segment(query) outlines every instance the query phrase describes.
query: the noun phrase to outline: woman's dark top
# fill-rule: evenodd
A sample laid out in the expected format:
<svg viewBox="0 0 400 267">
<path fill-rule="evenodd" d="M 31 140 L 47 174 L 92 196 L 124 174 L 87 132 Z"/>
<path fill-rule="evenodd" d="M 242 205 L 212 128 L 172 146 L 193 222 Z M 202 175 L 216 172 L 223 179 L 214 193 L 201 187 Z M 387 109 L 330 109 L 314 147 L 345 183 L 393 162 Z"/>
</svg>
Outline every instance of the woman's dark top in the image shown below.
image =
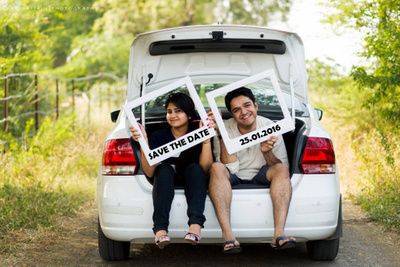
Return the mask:
<svg viewBox="0 0 400 267">
<path fill-rule="evenodd" d="M 170 164 L 175 167 L 176 173 L 181 177 L 186 167 L 193 163 L 199 163 L 200 155 L 202 151 L 202 143 L 200 143 L 167 159 L 161 162 L 165 163 Z M 156 131 L 150 136 L 149 145 L 150 149 L 154 149 L 175 140 L 175 138 L 172 133 L 169 126 Z M 194 130 L 198 129 L 198 122 L 193 123 L 189 123 L 188 133 Z"/>
</svg>

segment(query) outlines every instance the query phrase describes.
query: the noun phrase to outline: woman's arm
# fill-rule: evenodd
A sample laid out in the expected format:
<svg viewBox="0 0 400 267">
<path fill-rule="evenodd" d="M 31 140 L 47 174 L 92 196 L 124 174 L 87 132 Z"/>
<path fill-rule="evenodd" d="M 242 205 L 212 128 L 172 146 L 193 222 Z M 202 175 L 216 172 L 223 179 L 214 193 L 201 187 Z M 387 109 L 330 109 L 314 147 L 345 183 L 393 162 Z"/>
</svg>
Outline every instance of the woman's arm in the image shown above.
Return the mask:
<svg viewBox="0 0 400 267">
<path fill-rule="evenodd" d="M 211 145 L 211 139 L 208 139 L 202 143 L 202 151 L 199 158 L 199 163 L 204 172 L 208 174 L 209 172 L 210 167 L 213 162 L 212 148 Z"/>
<path fill-rule="evenodd" d="M 143 171 L 146 175 L 146 176 L 151 177 L 154 175 L 154 172 L 157 165 L 155 165 L 151 166 L 148 162 L 146 157 L 142 148 L 140 149 L 141 153 L 141 164 Z M 130 129 L 131 135 L 134 141 L 138 142 L 138 140 L 141 136 L 140 132 L 137 130 L 132 126 L 130 126 Z M 140 123 L 139 125 L 140 130 L 142 133 L 143 137 L 148 144 L 148 141 L 146 133 L 142 125 Z"/>
</svg>

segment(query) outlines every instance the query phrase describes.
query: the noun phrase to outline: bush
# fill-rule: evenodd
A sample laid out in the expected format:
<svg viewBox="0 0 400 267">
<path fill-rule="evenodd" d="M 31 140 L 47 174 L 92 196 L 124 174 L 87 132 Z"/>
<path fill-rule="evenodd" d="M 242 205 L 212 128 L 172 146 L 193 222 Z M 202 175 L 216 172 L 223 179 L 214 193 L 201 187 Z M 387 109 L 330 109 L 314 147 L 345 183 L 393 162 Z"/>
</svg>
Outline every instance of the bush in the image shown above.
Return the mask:
<svg viewBox="0 0 400 267">
<path fill-rule="evenodd" d="M 32 137 L 25 135 L 21 140 L 15 139 L 10 135 L 2 137 L 11 145 L 6 152 L 0 155 L 0 163 L 2 167 L 0 174 L 0 236 L 4 236 L 7 232 L 19 229 L 35 229 L 40 226 L 52 226 L 57 218 L 62 215 L 70 215 L 76 212 L 82 203 L 94 198 L 95 178 L 97 173 L 101 144 L 98 140 L 104 138 L 105 127 L 96 129 L 95 126 L 82 126 L 74 125 L 75 117 L 70 115 L 55 122 L 49 119 L 45 119 L 36 135 Z M 25 132 L 30 132 L 31 123 L 27 123 Z"/>
<path fill-rule="evenodd" d="M 320 61 L 310 63 L 310 96 L 316 106 L 324 109 L 325 113 L 322 123 L 328 128 L 334 139 L 335 152 L 340 172 L 341 184 L 356 190 L 350 190 L 349 196 L 359 204 L 374 219 L 383 223 L 387 226 L 400 230 L 400 183 L 400 137 L 398 127 L 381 116 L 379 108 L 362 105 L 370 97 L 365 90 L 359 90 L 354 81 L 334 71 L 334 67 L 327 65 Z M 350 147 L 354 151 L 355 157 L 347 156 Z"/>
</svg>

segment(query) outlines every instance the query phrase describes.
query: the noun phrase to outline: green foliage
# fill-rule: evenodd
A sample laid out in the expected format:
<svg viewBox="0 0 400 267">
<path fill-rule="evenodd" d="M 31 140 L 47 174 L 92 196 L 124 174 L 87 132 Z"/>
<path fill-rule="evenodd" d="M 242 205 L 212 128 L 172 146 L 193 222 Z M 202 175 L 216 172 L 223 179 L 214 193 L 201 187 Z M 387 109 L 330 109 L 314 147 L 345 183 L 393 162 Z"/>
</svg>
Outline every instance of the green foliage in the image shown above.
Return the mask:
<svg viewBox="0 0 400 267">
<path fill-rule="evenodd" d="M 400 6 L 400 2 L 396 0 L 380 0 L 376 1 L 362 0 L 358 1 L 354 0 L 350 1 L 346 0 L 330 0 L 331 4 L 337 8 L 337 13 L 332 15 L 327 19 L 332 23 L 339 25 L 344 25 L 352 27 L 362 32 L 365 36 L 364 40 L 365 44 L 362 54 L 369 62 L 364 66 L 355 66 L 352 72 L 352 76 L 357 82 L 360 88 L 366 91 L 365 103 L 367 107 L 376 111 L 380 118 L 395 126 L 395 128 L 400 129 L 400 120 L 398 119 L 400 115 Z"/>
<path fill-rule="evenodd" d="M 358 203 L 366 210 L 368 211 L 372 218 L 382 222 L 389 227 L 394 227 L 400 230 L 400 198 L 399 194 L 400 188 L 400 138 L 387 131 L 391 129 L 373 129 L 363 135 L 357 143 L 358 147 L 357 152 L 360 160 L 365 168 L 363 172 L 362 190 L 355 198 Z"/>
<path fill-rule="evenodd" d="M 361 163 L 361 190 L 355 197 L 359 204 L 368 211 L 372 218 L 382 222 L 388 226 L 400 229 L 400 198 L 398 192 L 400 192 L 400 148 L 399 144 L 400 122 L 400 38 L 400 2 L 395 0 L 380 0 L 376 1 L 362 0 L 330 0 L 332 5 L 338 11 L 327 19 L 336 26 L 346 25 L 364 33 L 364 48 L 361 54 L 365 58 L 367 63 L 363 66 L 354 66 L 351 75 L 360 90 L 353 89 L 352 94 L 357 96 L 341 114 L 352 114 L 352 145 Z M 351 98 L 351 91 L 339 97 L 340 99 Z M 339 101 L 335 106 L 341 106 Z"/>
<path fill-rule="evenodd" d="M 80 76 L 101 71 L 113 72 L 119 75 L 126 75 L 128 68 L 128 56 L 131 43 L 135 36 L 140 33 L 160 29 L 179 26 L 214 23 L 220 21 L 231 23 L 266 25 L 273 15 L 278 13 L 283 16 L 289 12 L 291 0 L 279 1 L 268 1 L 250 0 L 246 1 L 240 0 L 220 1 L 166 0 L 162 1 L 158 0 L 145 1 L 141 0 L 130 1 L 108 0 L 97 0 L 93 5 L 96 10 L 103 15 L 94 22 L 93 31 L 89 34 L 75 39 L 71 49 L 70 62 L 57 72 L 71 76 Z"/>
<path fill-rule="evenodd" d="M 68 194 L 62 190 L 55 190 L 49 191 L 40 183 L 31 185 L 26 187 L 21 187 L 7 183 L 0 186 L 0 236 L 2 236 L 9 231 L 22 228 L 29 229 L 34 229 L 39 226 L 49 226 L 53 223 L 56 216 L 65 215 L 69 215 L 75 212 L 77 208 L 83 201 L 79 197 Z"/>
<path fill-rule="evenodd" d="M 0 57 L 0 67 L 2 75 L 12 72 L 24 72 L 41 71 L 46 69 L 64 64 L 69 53 L 72 42 L 76 36 L 90 32 L 92 24 L 99 14 L 91 7 L 93 0 L 62 0 L 57 2 L 57 4 L 52 4 L 46 0 L 25 0 L 18 3 L 10 1 L 5 4 L 0 15 Z"/>
<path fill-rule="evenodd" d="M 18 72 L 47 71 L 57 75 L 71 77 L 82 76 L 103 71 L 112 72 L 119 75 L 126 75 L 128 67 L 128 59 L 129 49 L 132 41 L 137 34 L 148 31 L 179 26 L 214 23 L 218 21 L 230 23 L 265 25 L 278 14 L 284 19 L 290 8 L 291 0 L 278 1 L 242 0 L 231 0 L 227 1 L 205 0 L 152 0 L 148 1 L 140 0 L 129 1 L 111 0 L 63 0 L 53 3 L 46 0 L 24 0 L 19 2 L 9 1 L 5 5 L 0 16 L 0 71 L 2 75 L 12 72 Z"/>
<path fill-rule="evenodd" d="M 103 34 L 97 34 L 90 37 L 84 37 L 76 38 L 73 45 L 74 47 L 74 55 L 70 57 L 70 61 L 65 65 L 52 72 L 53 74 L 66 76 L 69 77 L 81 77 L 95 73 L 106 72 L 111 72 L 120 77 L 126 76 L 128 71 L 129 55 L 129 47 L 133 39 L 127 35 L 123 36 L 116 36 L 112 38 L 108 38 Z"/>
<path fill-rule="evenodd" d="M 334 141 L 336 155 L 338 163 L 343 163 L 340 167 L 341 180 L 355 181 L 360 189 L 352 193 L 355 200 L 369 213 L 372 218 L 381 222 L 389 227 L 393 227 L 400 230 L 400 198 L 398 192 L 400 192 L 400 139 L 397 131 L 393 125 L 382 119 L 378 111 L 364 105 L 370 96 L 363 90 L 359 90 L 355 81 L 347 77 L 341 75 L 335 64 L 318 61 L 313 61 L 308 63 L 310 80 L 309 84 L 311 98 L 316 105 L 323 108 L 325 112 L 325 118 L 334 123 L 326 126 L 332 134 L 339 136 Z M 343 162 L 343 157 L 346 157 L 346 150 L 350 145 L 356 155 L 358 162 Z M 354 173 L 354 167 L 358 165 L 358 172 Z"/>
<path fill-rule="evenodd" d="M 285 16 L 289 13 L 292 2 L 292 0 L 285 0 L 281 1 L 277 0 L 270 1 L 256 0 L 231 0 L 227 1 L 221 1 L 219 4 L 220 16 L 222 17 L 216 19 L 222 19 L 222 23 L 223 22 L 238 24 L 244 24 L 264 26 L 268 24 L 272 19 L 277 18 L 277 15 L 280 15 L 280 20 L 284 21 L 288 18 Z"/>
<path fill-rule="evenodd" d="M 94 0 L 65 0 L 57 1 L 57 4 L 50 5 L 46 7 L 49 3 L 47 0 L 39 0 L 32 4 L 32 0 L 25 0 L 27 6 L 36 5 L 42 7 L 34 13 L 35 19 L 41 19 L 40 31 L 51 38 L 51 52 L 54 58 L 53 61 L 53 67 L 57 67 L 66 63 L 67 56 L 70 52 L 71 46 L 74 40 L 77 36 L 84 35 L 90 32 L 94 22 L 101 14 L 92 7 Z"/>
<path fill-rule="evenodd" d="M 26 72 L 36 71 L 51 61 L 51 55 L 47 53 L 46 44 L 48 40 L 47 36 L 39 32 L 37 25 L 33 24 L 24 23 L 24 21 L 20 21 L 18 16 L 14 13 L 10 11 L 5 11 L 0 14 L 0 75 L 2 76 L 9 73 Z"/>
<path fill-rule="evenodd" d="M 72 214 L 78 210 L 81 204 L 93 198 L 95 180 L 101 147 L 99 134 L 104 134 L 104 129 L 96 130 L 89 126 L 82 127 L 74 126 L 75 116 L 65 116 L 56 122 L 46 118 L 35 136 L 31 137 L 27 134 L 21 142 L 12 141 L 12 136 L 7 140 L 14 144 L 4 153 L 0 154 L 0 163 L 2 167 L 0 174 L 0 237 L 10 231 L 26 228 L 35 229 L 40 226 L 51 226 L 59 216 Z M 26 134 L 31 131 L 32 123 L 27 123 Z"/>
<path fill-rule="evenodd" d="M 0 16 L 0 76 L 12 73 L 39 72 L 48 72 L 51 68 L 62 65 L 66 62 L 67 56 L 70 52 L 71 45 L 76 36 L 87 34 L 91 30 L 93 22 L 100 14 L 91 7 L 93 0 L 63 0 L 52 3 L 46 0 L 25 0 L 21 1 L 5 1 L 2 5 Z M 29 76 L 8 78 L 9 95 L 20 97 L 11 99 L 8 103 L 10 131 L 15 136 L 20 136 L 28 120 L 33 117 L 35 96 L 34 76 Z M 54 109 L 55 97 L 48 97 L 55 91 L 54 80 L 51 86 L 49 81 L 39 80 L 39 120 L 50 111 Z M 4 97 L 3 89 L 1 90 L 0 98 Z M 1 101 L 0 104 L 2 109 L 5 102 Z"/>
</svg>

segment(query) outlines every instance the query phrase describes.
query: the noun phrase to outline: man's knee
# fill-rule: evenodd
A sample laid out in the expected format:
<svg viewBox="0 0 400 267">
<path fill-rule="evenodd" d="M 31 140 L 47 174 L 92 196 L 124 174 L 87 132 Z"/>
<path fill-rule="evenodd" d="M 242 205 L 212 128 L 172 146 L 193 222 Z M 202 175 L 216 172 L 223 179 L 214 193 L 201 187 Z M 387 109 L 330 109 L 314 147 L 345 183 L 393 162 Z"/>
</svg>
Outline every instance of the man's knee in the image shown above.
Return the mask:
<svg viewBox="0 0 400 267">
<path fill-rule="evenodd" d="M 210 170 L 210 183 L 216 183 L 226 180 L 230 181 L 229 180 L 229 173 L 226 168 L 225 165 L 219 162 L 215 162 L 211 165 Z"/>
<path fill-rule="evenodd" d="M 219 162 L 215 162 L 211 165 L 210 170 L 210 176 L 219 176 L 223 173 L 224 173 L 225 168 L 224 164 L 223 164 Z"/>
<path fill-rule="evenodd" d="M 274 179 L 280 179 L 286 180 L 284 179 L 289 179 L 289 169 L 287 165 L 282 163 L 277 163 L 270 167 L 267 174 L 268 179 L 271 181 Z"/>
</svg>

